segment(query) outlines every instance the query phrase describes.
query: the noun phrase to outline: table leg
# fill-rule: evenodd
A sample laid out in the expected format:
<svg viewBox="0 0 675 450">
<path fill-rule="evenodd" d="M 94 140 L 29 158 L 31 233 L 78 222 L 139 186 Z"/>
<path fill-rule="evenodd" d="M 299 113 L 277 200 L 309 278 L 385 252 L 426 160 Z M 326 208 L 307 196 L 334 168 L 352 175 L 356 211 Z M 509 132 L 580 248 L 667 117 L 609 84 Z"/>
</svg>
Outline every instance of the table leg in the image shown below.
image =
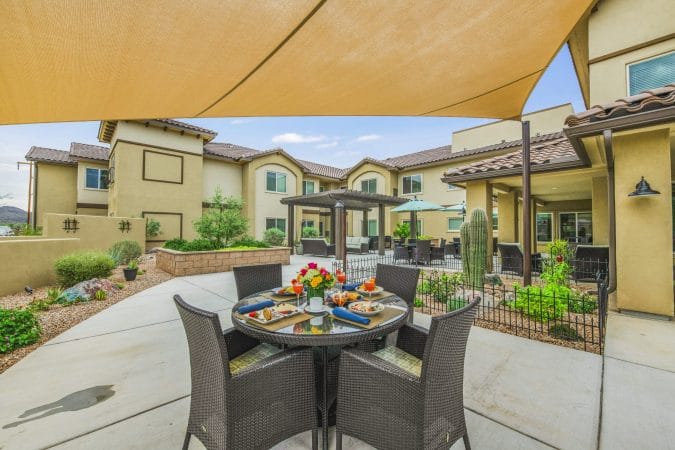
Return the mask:
<svg viewBox="0 0 675 450">
<path fill-rule="evenodd" d="M 322 417 L 322 449 L 327 450 L 328 448 L 328 414 L 329 408 L 327 402 L 327 394 L 328 372 L 328 347 L 324 346 L 322 348 L 322 361 L 323 365 L 322 372 L 322 400 L 323 400 L 321 413 Z"/>
</svg>

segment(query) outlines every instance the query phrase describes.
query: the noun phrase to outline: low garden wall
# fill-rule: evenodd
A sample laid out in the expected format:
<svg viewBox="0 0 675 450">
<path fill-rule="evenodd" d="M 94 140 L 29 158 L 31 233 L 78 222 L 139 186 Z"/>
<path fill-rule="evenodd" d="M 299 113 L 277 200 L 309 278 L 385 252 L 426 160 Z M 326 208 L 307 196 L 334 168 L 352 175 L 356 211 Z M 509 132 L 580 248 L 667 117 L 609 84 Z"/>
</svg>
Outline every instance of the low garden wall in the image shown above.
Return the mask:
<svg viewBox="0 0 675 450">
<path fill-rule="evenodd" d="M 231 271 L 234 266 L 242 266 L 262 264 L 280 263 L 284 265 L 290 264 L 290 248 L 286 247 L 267 248 L 227 251 L 217 251 L 183 252 L 162 248 L 157 249 L 156 264 L 158 268 L 173 275 L 179 276 Z"/>
<path fill-rule="evenodd" d="M 43 215 L 43 236 L 49 238 L 80 238 L 80 249 L 87 250 L 96 250 L 107 251 L 115 242 L 126 240 L 136 241 L 141 247 L 145 248 L 145 219 L 140 218 L 76 215 L 48 213 Z M 72 220 L 77 220 L 77 225 L 73 226 Z M 67 224 L 68 219 L 71 223 Z"/>
</svg>

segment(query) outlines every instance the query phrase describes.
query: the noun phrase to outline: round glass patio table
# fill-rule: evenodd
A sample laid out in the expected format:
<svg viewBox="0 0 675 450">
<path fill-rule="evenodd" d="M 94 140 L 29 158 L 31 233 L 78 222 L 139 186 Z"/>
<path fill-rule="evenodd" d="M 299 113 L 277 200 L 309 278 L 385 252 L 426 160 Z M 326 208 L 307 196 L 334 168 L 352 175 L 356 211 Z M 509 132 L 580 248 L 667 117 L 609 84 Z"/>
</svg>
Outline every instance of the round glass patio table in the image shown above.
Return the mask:
<svg viewBox="0 0 675 450">
<path fill-rule="evenodd" d="M 320 409 L 322 420 L 323 449 L 328 449 L 328 396 L 327 392 L 328 380 L 328 348 L 346 346 L 370 341 L 394 332 L 405 324 L 409 313 L 408 307 L 405 301 L 398 296 L 392 295 L 376 299 L 381 303 L 401 310 L 401 314 L 378 325 L 371 329 L 366 329 L 356 326 L 333 317 L 331 313 L 332 308 L 328 307 L 324 313 L 318 314 L 312 313 L 310 318 L 298 323 L 273 331 L 263 329 L 241 318 L 235 316 L 235 312 L 241 306 L 270 299 L 261 295 L 271 292 L 267 290 L 244 298 L 232 307 L 232 322 L 234 327 L 243 333 L 263 342 L 293 346 L 303 346 L 320 347 L 321 353 L 322 371 Z M 287 302 L 295 305 L 295 299 Z M 301 305 L 301 310 L 306 305 Z"/>
</svg>

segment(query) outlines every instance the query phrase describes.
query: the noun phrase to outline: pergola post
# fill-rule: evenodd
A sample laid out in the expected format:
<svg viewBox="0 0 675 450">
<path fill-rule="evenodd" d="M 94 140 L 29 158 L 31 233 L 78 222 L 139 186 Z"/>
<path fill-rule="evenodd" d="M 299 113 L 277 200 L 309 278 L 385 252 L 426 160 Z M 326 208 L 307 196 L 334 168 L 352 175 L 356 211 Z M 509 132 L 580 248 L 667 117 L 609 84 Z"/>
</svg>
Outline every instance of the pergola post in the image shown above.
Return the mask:
<svg viewBox="0 0 675 450">
<path fill-rule="evenodd" d="M 290 248 L 290 253 L 294 255 L 295 245 L 294 247 L 295 221 L 295 217 L 294 213 L 295 207 L 293 204 L 288 204 L 288 227 L 287 225 L 288 232 L 287 237 L 288 245 Z"/>
<path fill-rule="evenodd" d="M 363 211 L 362 219 L 363 217 L 362 224 L 362 229 L 361 231 L 362 237 L 368 237 L 368 231 L 369 233 L 368 226 L 368 222 L 369 218 L 368 215 L 368 211 L 367 209 Z"/>
<path fill-rule="evenodd" d="M 344 258 L 344 247 L 343 238 L 345 231 L 343 228 L 345 224 L 344 218 L 345 212 L 344 204 L 340 201 L 338 201 L 333 209 L 334 213 L 335 231 L 334 230 L 335 246 L 335 259 L 340 260 Z"/>
<path fill-rule="evenodd" d="M 417 239 L 417 224 L 415 211 L 411 211 L 410 214 L 410 234 L 409 238 L 413 239 Z"/>
<path fill-rule="evenodd" d="M 378 255 L 385 255 L 385 242 L 384 238 L 385 230 L 385 208 L 383 204 L 379 204 L 378 207 Z"/>
<path fill-rule="evenodd" d="M 337 212 L 335 208 L 333 207 L 331 208 L 330 209 L 330 227 L 329 234 L 330 244 L 336 244 L 336 216 Z"/>
<path fill-rule="evenodd" d="M 531 230 L 531 201 L 530 178 L 530 125 L 529 121 L 522 121 L 522 174 L 523 196 L 523 230 L 522 234 L 523 240 L 523 285 L 527 286 L 531 285 L 531 255 L 532 257 L 531 246 L 532 237 Z"/>
</svg>

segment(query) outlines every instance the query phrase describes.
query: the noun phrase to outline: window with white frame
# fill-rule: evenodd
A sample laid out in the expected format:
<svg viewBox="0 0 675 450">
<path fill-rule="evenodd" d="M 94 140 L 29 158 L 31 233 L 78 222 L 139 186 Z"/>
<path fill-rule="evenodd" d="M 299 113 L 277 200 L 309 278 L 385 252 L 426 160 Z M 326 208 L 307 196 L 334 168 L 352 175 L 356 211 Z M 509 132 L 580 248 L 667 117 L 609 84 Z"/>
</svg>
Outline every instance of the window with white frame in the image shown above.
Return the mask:
<svg viewBox="0 0 675 450">
<path fill-rule="evenodd" d="M 560 232 L 560 239 L 581 243 L 592 243 L 592 212 L 559 212 Z"/>
<path fill-rule="evenodd" d="M 553 238 L 552 231 L 553 233 L 552 222 L 552 213 L 536 213 L 536 236 L 538 242 L 552 242 Z"/>
<path fill-rule="evenodd" d="M 273 229 L 271 228 L 276 228 L 285 233 L 286 231 L 286 219 L 284 218 L 266 218 L 266 230 Z"/>
<path fill-rule="evenodd" d="M 314 181 L 303 181 L 303 195 L 316 193 L 315 192 L 315 185 Z"/>
<path fill-rule="evenodd" d="M 403 190 L 403 194 L 414 194 L 422 192 L 422 174 L 416 174 L 418 175 L 405 176 L 402 178 Z"/>
<path fill-rule="evenodd" d="M 287 177 L 288 176 L 284 173 L 273 171 L 266 171 L 266 190 L 270 192 L 285 193 L 287 192 L 286 181 Z"/>
<path fill-rule="evenodd" d="M 361 181 L 361 191 L 364 192 L 373 193 L 377 193 L 377 180 L 374 178 L 370 179 L 364 180 Z"/>
<path fill-rule="evenodd" d="M 671 52 L 667 54 L 661 55 L 631 64 L 627 65 L 628 91 L 628 95 L 635 95 L 645 90 L 657 88 L 675 82 L 675 52 Z"/>
<path fill-rule="evenodd" d="M 89 189 L 108 190 L 108 169 L 86 168 L 85 185 L 86 188 Z"/>
</svg>

